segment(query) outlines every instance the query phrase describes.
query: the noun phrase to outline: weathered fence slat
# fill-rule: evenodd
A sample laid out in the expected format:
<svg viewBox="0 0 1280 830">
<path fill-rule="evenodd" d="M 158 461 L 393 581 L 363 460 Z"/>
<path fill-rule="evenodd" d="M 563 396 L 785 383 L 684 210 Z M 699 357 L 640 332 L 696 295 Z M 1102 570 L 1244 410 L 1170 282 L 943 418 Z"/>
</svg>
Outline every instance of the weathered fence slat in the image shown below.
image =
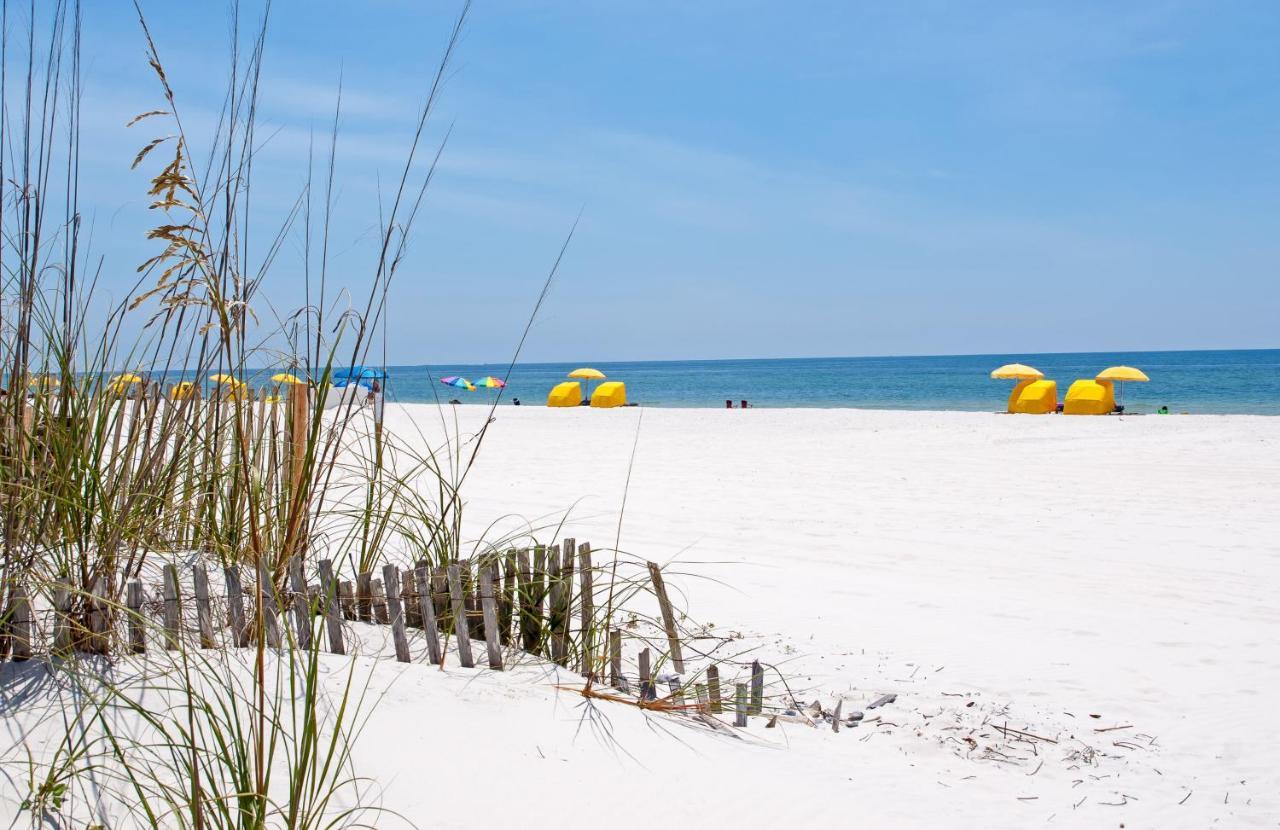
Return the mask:
<svg viewBox="0 0 1280 830">
<path fill-rule="evenodd" d="M 290 559 L 289 564 L 290 593 L 289 598 L 295 624 L 295 632 L 299 648 L 309 650 L 311 646 L 312 631 L 311 618 L 304 574 L 302 556 L 296 555 Z"/>
<path fill-rule="evenodd" d="M 519 587 L 518 591 L 521 646 L 525 652 L 536 653 L 539 638 L 540 622 L 534 604 L 536 594 L 533 584 L 533 572 L 531 567 L 529 550 L 525 548 L 517 552 L 517 563 L 519 574 Z"/>
<path fill-rule="evenodd" d="M 88 610 L 88 637 L 85 649 L 91 653 L 105 655 L 109 653 L 112 615 L 107 599 L 109 584 L 105 576 L 100 576 L 94 583 L 87 602 Z"/>
<path fill-rule="evenodd" d="M 497 606 L 494 594 L 493 574 L 495 566 L 483 566 L 479 574 L 479 593 L 485 625 L 485 636 L 489 668 L 501 671 L 503 667 L 503 657 L 498 628 L 497 613 Z"/>
<path fill-rule="evenodd" d="M 650 649 L 647 647 L 640 652 L 638 663 L 639 685 L 639 696 L 641 701 L 656 699 L 656 692 L 651 678 Z"/>
<path fill-rule="evenodd" d="M 404 611 L 400 600 L 399 571 L 396 566 L 390 564 L 383 566 L 383 577 L 386 590 L 386 604 L 392 632 L 397 661 L 402 662 L 410 662 L 411 658 L 408 644 Z"/>
<path fill-rule="evenodd" d="M 683 674 L 685 670 L 680 645 L 674 612 L 670 602 L 660 568 L 655 562 L 647 562 L 653 586 L 659 602 L 665 630 L 668 638 L 671 658 L 676 673 Z"/>
<path fill-rule="evenodd" d="M 762 714 L 763 708 L 763 696 L 764 674 L 759 660 L 754 660 L 751 666 L 751 695 L 750 714 L 758 716 Z"/>
<path fill-rule="evenodd" d="M 70 613 L 72 605 L 71 585 L 68 577 L 60 577 L 56 584 L 54 595 L 54 629 L 53 652 L 60 655 L 68 653 L 72 646 L 72 624 Z"/>
<path fill-rule="evenodd" d="M 272 648 L 280 648 L 282 643 L 278 617 L 279 607 L 276 590 L 273 581 L 266 568 L 265 562 L 260 560 L 258 564 L 258 594 L 260 601 L 258 612 L 261 618 L 267 645 Z"/>
<path fill-rule="evenodd" d="M 10 603 L 11 623 L 11 661 L 22 662 L 30 659 L 32 653 L 33 633 L 32 607 L 25 587 L 20 584 L 15 584 L 12 590 Z"/>
<path fill-rule="evenodd" d="M 432 570 L 431 583 L 432 601 L 438 626 L 440 632 L 446 634 L 452 633 L 453 625 L 453 614 L 450 607 L 447 577 L 447 568 L 443 566 L 434 566 Z"/>
<path fill-rule="evenodd" d="M 515 597 L 516 597 L 517 564 L 515 550 L 508 550 L 504 558 L 504 573 L 498 612 L 500 633 L 500 641 L 503 646 L 511 646 Z"/>
<path fill-rule="evenodd" d="M 201 648 L 207 649 L 216 647 L 214 635 L 207 570 L 203 564 L 196 564 L 193 569 L 193 583 L 197 612 L 199 643 Z"/>
<path fill-rule="evenodd" d="M 144 590 L 141 580 L 133 579 L 127 583 L 127 592 L 126 603 L 128 614 L 129 648 L 131 653 L 144 653 L 146 649 L 145 626 L 142 609 L 144 598 Z"/>
<path fill-rule="evenodd" d="M 339 590 L 340 604 L 342 611 L 342 616 L 348 620 L 355 620 L 357 616 L 354 584 L 349 581 L 342 581 L 339 585 Z"/>
<path fill-rule="evenodd" d="M 748 688 L 746 683 L 736 683 L 735 706 L 735 721 L 734 725 L 737 727 L 746 727 L 748 724 Z"/>
<path fill-rule="evenodd" d="M 423 621 L 423 630 L 427 643 L 429 661 L 434 665 L 440 665 L 442 661 L 442 654 L 439 636 L 438 625 L 434 611 L 434 605 L 431 597 L 430 576 L 430 569 L 424 565 L 416 569 L 414 574 L 417 590 L 418 602 Z"/>
<path fill-rule="evenodd" d="M 709 694 L 710 704 L 710 711 L 715 714 L 719 714 L 723 712 L 719 671 L 717 665 L 710 665 L 706 671 L 706 676 Z"/>
<path fill-rule="evenodd" d="M 172 564 L 166 564 L 163 568 L 164 624 L 164 631 L 165 649 L 170 650 L 178 650 L 180 646 L 181 604 L 180 588 L 176 566 Z"/>
<path fill-rule="evenodd" d="M 387 603 L 387 592 L 382 579 L 371 579 L 372 606 L 374 623 L 385 625 L 389 623 L 389 617 Z"/>
<path fill-rule="evenodd" d="M 456 562 L 447 567 L 447 577 L 453 613 L 458 652 L 461 665 L 465 668 L 474 668 L 474 660 L 472 656 L 469 627 L 465 611 L 465 604 L 461 580 L 460 566 Z"/>
<path fill-rule="evenodd" d="M 232 644 L 238 647 L 244 647 L 248 645 L 249 639 L 249 633 L 246 621 L 243 588 L 239 571 L 235 565 L 224 568 L 224 575 L 228 605 L 228 622 L 232 635 Z"/>
<path fill-rule="evenodd" d="M 342 617 L 333 570 L 332 560 L 326 558 L 318 563 L 319 575 L 321 582 L 321 594 L 327 630 L 330 652 L 339 655 L 345 654 L 345 645 L 343 641 L 342 626 Z"/>
<path fill-rule="evenodd" d="M 594 677 L 594 665 L 595 651 L 593 575 L 590 543 L 584 542 L 578 546 L 580 590 L 580 604 L 581 622 L 580 626 L 581 672 L 583 677 L 590 678 Z"/>
<path fill-rule="evenodd" d="M 622 669 L 622 638 L 620 629 L 612 629 L 609 633 L 610 675 L 610 684 L 614 689 L 623 690 L 624 684 Z"/>
<path fill-rule="evenodd" d="M 373 618 L 372 611 L 372 593 L 371 589 L 372 575 L 371 570 L 357 574 L 356 587 L 356 620 L 363 622 L 372 622 Z"/>
</svg>

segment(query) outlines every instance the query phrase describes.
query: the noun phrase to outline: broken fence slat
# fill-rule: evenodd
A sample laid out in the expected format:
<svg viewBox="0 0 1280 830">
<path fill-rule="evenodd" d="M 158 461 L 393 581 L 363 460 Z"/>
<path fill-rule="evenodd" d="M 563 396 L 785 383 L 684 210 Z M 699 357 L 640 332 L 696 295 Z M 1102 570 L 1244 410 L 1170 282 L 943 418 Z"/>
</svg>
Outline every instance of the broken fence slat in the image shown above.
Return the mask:
<svg viewBox="0 0 1280 830">
<path fill-rule="evenodd" d="M 681 675 L 685 672 L 673 607 L 672 607 L 659 566 L 653 562 L 648 562 L 648 568 L 655 593 L 659 603 L 665 629 L 669 644 L 671 659 L 676 672 Z"/>
<path fill-rule="evenodd" d="M 431 595 L 430 574 L 430 568 L 423 566 L 417 568 L 414 573 L 417 590 L 417 597 L 423 621 L 423 630 L 427 643 L 429 661 L 434 665 L 440 665 L 442 661 L 442 654 L 437 621 L 435 615 L 434 606 Z"/>
<path fill-rule="evenodd" d="M 383 567 L 383 575 L 386 591 L 386 601 L 392 632 L 397 661 L 402 662 L 410 662 L 411 657 L 408 644 L 404 611 L 400 601 L 399 571 L 396 566 L 389 564 Z"/>
<path fill-rule="evenodd" d="M 197 623 L 200 648 L 205 649 L 213 648 L 217 645 L 214 634 L 208 577 L 206 567 L 198 562 L 193 569 L 193 583 L 197 612 Z"/>
<path fill-rule="evenodd" d="M 465 668 L 474 668 L 474 661 L 471 650 L 470 635 L 465 609 L 465 601 L 462 587 L 460 566 L 455 563 L 449 565 L 447 569 L 448 584 L 454 620 L 456 640 L 461 665 Z"/>
<path fill-rule="evenodd" d="M 295 554 L 289 561 L 289 569 L 290 591 L 289 598 L 291 609 L 294 619 L 297 645 L 304 650 L 309 650 L 311 646 L 312 634 L 311 616 L 303 567 L 303 557 Z"/>
<path fill-rule="evenodd" d="M 485 625 L 485 636 L 489 666 L 493 670 L 503 671 L 503 657 L 498 628 L 497 611 L 497 605 L 494 593 L 493 565 L 480 568 L 479 577 L 479 594 Z"/>
<path fill-rule="evenodd" d="M 167 564 L 163 568 L 164 622 L 164 637 L 166 650 L 178 650 L 180 646 L 181 603 L 179 585 L 176 566 L 172 564 Z"/>
<path fill-rule="evenodd" d="M 342 614 L 333 571 L 333 564 L 331 559 L 319 560 L 318 567 L 321 584 L 321 599 L 323 606 L 330 651 L 332 653 L 341 655 L 345 653 L 342 628 Z"/>
</svg>

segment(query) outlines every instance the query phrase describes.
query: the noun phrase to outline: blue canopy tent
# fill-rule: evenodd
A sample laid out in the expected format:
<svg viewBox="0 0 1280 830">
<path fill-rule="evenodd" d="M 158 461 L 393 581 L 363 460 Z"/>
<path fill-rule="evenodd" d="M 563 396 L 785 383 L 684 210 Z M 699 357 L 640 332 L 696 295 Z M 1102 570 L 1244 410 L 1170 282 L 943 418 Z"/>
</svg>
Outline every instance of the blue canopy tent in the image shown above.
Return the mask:
<svg viewBox="0 0 1280 830">
<path fill-rule="evenodd" d="M 346 370 L 335 370 L 332 379 L 333 386 L 343 388 L 352 383 L 369 388 L 372 381 L 385 381 L 388 376 L 384 370 L 373 367 L 354 366 Z"/>
</svg>

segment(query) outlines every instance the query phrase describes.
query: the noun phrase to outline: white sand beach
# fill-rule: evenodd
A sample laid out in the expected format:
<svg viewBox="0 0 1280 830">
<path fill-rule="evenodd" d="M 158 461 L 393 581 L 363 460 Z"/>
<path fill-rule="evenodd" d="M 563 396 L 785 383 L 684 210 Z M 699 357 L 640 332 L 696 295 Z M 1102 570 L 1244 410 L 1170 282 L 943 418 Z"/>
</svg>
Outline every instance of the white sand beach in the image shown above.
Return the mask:
<svg viewBox="0 0 1280 830">
<path fill-rule="evenodd" d="M 756 657 L 786 677 L 785 689 L 770 676 L 770 694 L 866 714 L 861 725 L 836 732 L 789 721 L 716 730 L 617 703 L 585 703 L 580 678 L 525 659 L 504 672 L 426 665 L 422 639 L 412 636 L 414 663 L 394 663 L 386 627 L 348 624 L 361 656 L 321 658 L 335 696 L 352 670 L 365 693 L 354 766 L 365 782 L 360 804 L 380 804 L 375 826 L 457 826 L 517 819 L 524 828 L 557 827 L 584 817 L 621 829 L 696 823 L 700 827 L 1274 827 L 1280 819 L 1280 785 L 1274 738 L 1280 719 L 1268 693 L 1280 684 L 1280 617 L 1273 595 L 1280 578 L 1275 505 L 1280 502 L 1280 419 L 1242 416 L 1082 418 L 846 410 L 565 410 L 501 407 L 467 483 L 466 534 L 474 538 L 559 524 L 563 534 L 665 563 L 678 602 L 716 634 L 740 636 L 718 658 L 726 682 L 744 678 L 741 663 Z M 46 681 L 35 662 L 6 668 L 16 710 L 3 719 L 8 784 L 22 792 L 26 750 L 39 759 L 61 740 L 76 691 Z M 480 429 L 488 409 L 389 405 L 386 424 L 399 436 L 433 444 Z M 155 711 L 170 705 L 154 687 L 140 698 Z M 252 650 L 226 656 L 249 678 Z M 0 819 L 23 819 L 14 802 L 5 802 Z M 886 693 L 898 697 L 875 711 L 865 707 Z"/>
<path fill-rule="evenodd" d="M 1280 783 L 1274 738 L 1280 717 L 1268 694 L 1280 684 L 1280 615 L 1273 596 L 1280 577 L 1275 506 L 1280 502 L 1280 419 L 1244 416 L 1032 417 L 963 413 L 838 410 L 559 410 L 501 407 L 467 486 L 467 530 L 566 519 L 565 533 L 612 547 L 626 490 L 619 548 L 666 563 L 691 576 L 674 577 L 695 620 L 743 633 L 764 661 L 780 665 L 804 698 L 844 696 L 846 711 L 890 691 L 900 696 L 882 715 L 895 724 L 830 733 L 797 726 L 748 732 L 771 749 L 650 727 L 651 715 L 606 706 L 616 745 L 577 725 L 579 700 L 552 692 L 479 687 L 406 677 L 390 696 L 477 704 L 467 728 L 443 727 L 463 741 L 460 762 L 420 770 L 448 792 L 475 782 L 479 763 L 512 765 L 510 782 L 523 758 L 546 757 L 550 776 L 563 782 L 566 809 L 596 815 L 621 801 L 638 805 L 607 817 L 611 826 L 645 826 L 660 816 L 712 826 L 891 826 L 1022 827 L 1046 823 L 1081 827 L 1275 826 L 1280 817 Z M 1030 760 L 987 757 L 957 738 L 985 721 L 1059 741 L 1031 741 Z M 390 428 L 441 436 L 440 413 L 431 406 L 390 407 Z M 461 406 L 446 412 L 467 432 L 479 428 L 488 409 Z M 416 791 L 403 772 L 386 793 L 392 804 Z M 526 816 L 533 826 L 559 824 L 559 816 Z M 422 717 L 422 739 L 430 742 L 438 727 Z M 401 735 L 406 721 L 394 716 L 385 729 Z M 491 741 L 513 748 L 501 756 L 485 751 Z"/>
</svg>

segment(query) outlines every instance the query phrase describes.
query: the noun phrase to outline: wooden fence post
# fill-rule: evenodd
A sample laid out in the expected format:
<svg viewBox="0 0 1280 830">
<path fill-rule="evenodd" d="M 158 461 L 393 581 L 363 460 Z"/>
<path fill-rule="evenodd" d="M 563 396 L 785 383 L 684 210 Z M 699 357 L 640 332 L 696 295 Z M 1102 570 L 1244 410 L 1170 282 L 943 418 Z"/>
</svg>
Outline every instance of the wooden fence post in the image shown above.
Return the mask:
<svg viewBox="0 0 1280 830">
<path fill-rule="evenodd" d="M 356 620 L 367 623 L 373 621 L 372 610 L 372 592 L 371 588 L 372 576 L 371 570 L 357 574 L 356 589 Z"/>
<path fill-rule="evenodd" d="M 288 567 L 291 591 L 289 596 L 290 604 L 294 617 L 297 645 L 304 650 L 310 650 L 312 639 L 312 627 L 307 588 L 303 571 L 303 559 L 301 555 L 296 554 L 290 559 Z"/>
<path fill-rule="evenodd" d="M 759 660 L 754 660 L 751 666 L 751 695 L 750 714 L 758 716 L 762 714 L 763 708 L 763 682 L 764 674 Z"/>
<path fill-rule="evenodd" d="M 715 714 L 720 714 L 723 710 L 721 692 L 719 671 L 717 665 L 712 665 L 707 668 L 706 673 L 707 682 L 710 700 L 710 711 Z"/>
<path fill-rule="evenodd" d="M 401 574 L 400 585 L 400 592 L 401 604 L 404 614 L 406 627 L 415 628 L 421 628 L 422 622 L 418 604 L 415 599 L 416 593 L 414 568 L 410 568 Z"/>
<path fill-rule="evenodd" d="M 517 559 L 519 574 L 519 587 L 518 591 L 521 646 L 526 652 L 537 653 L 540 627 L 539 614 L 534 605 L 536 594 L 533 584 L 533 572 L 531 567 L 529 549 L 518 550 Z"/>
<path fill-rule="evenodd" d="M 587 541 L 578 546 L 579 567 L 581 624 L 580 630 L 581 668 L 582 677 L 590 678 L 594 677 L 594 655 L 595 657 L 593 574 L 591 552 L 591 546 Z"/>
<path fill-rule="evenodd" d="M 499 607 L 499 625 L 501 634 L 500 641 L 503 646 L 509 646 L 512 642 L 513 614 L 515 605 L 517 572 L 517 564 L 515 550 L 508 550 L 504 560 L 504 574 Z"/>
<path fill-rule="evenodd" d="M 142 582 L 136 578 L 127 582 L 127 596 L 126 601 L 128 612 L 129 647 L 131 653 L 144 653 L 146 649 L 145 626 L 143 615 L 143 609 L 144 594 Z"/>
<path fill-rule="evenodd" d="M 449 601 L 449 591 L 447 581 L 447 569 L 443 566 L 433 566 L 431 572 L 431 592 L 433 608 L 440 633 L 452 633 L 453 625 L 453 617 Z"/>
<path fill-rule="evenodd" d="M 25 587 L 20 584 L 15 584 L 12 590 L 10 604 L 12 638 L 11 643 L 11 661 L 22 662 L 30 659 L 32 653 L 33 637 L 33 628 L 32 609 Z"/>
<path fill-rule="evenodd" d="M 340 655 L 345 654 L 345 648 L 342 631 L 342 619 L 332 565 L 332 559 L 323 559 L 318 564 L 321 586 L 321 593 L 329 643 L 331 653 Z"/>
<path fill-rule="evenodd" d="M 440 665 L 442 661 L 442 655 L 438 627 L 431 595 L 430 576 L 430 569 L 425 566 L 419 566 L 414 573 L 419 607 L 423 622 L 423 630 L 427 643 L 429 661 L 434 665 Z"/>
<path fill-rule="evenodd" d="M 735 706 L 735 721 L 734 725 L 737 727 L 746 727 L 748 724 L 748 691 L 747 684 L 743 683 L 736 683 Z"/>
<path fill-rule="evenodd" d="M 473 668 L 474 664 L 470 644 L 470 636 L 461 581 L 460 566 L 456 562 L 447 567 L 447 575 L 453 613 L 458 652 L 461 664 L 465 668 Z"/>
<path fill-rule="evenodd" d="M 216 647 L 212 622 L 208 577 L 205 566 L 198 562 L 193 569 L 193 584 L 197 613 L 198 630 L 200 647 L 206 649 Z"/>
<path fill-rule="evenodd" d="M 357 620 L 357 610 L 354 586 L 352 582 L 343 580 L 339 585 L 339 590 L 340 604 L 343 618 L 347 620 Z"/>
<path fill-rule="evenodd" d="M 656 699 L 656 692 L 651 678 L 650 649 L 647 647 L 640 652 L 638 662 L 639 684 L 639 696 L 641 701 Z"/>
<path fill-rule="evenodd" d="M 622 669 L 622 643 L 621 630 L 614 628 L 609 633 L 610 669 L 610 684 L 614 689 L 623 690 L 624 684 Z"/>
<path fill-rule="evenodd" d="M 398 568 L 390 563 L 383 567 L 383 576 L 386 593 L 385 601 L 391 626 L 396 657 L 399 662 L 410 662 L 411 658 L 407 638 L 404 610 L 401 603 L 400 581 Z"/>
<path fill-rule="evenodd" d="M 70 577 L 59 577 L 56 584 L 53 603 L 54 609 L 54 629 L 53 652 L 59 655 L 64 655 L 70 652 L 72 645 L 72 627 L 70 613 L 72 604 Z"/>
<path fill-rule="evenodd" d="M 274 582 L 266 567 L 265 561 L 260 558 L 257 569 L 258 579 L 258 588 L 257 593 L 260 598 L 258 612 L 262 620 L 267 645 L 272 648 L 280 648 L 282 641 L 278 617 L 279 607 Z"/>
<path fill-rule="evenodd" d="M 654 589 L 658 599 L 669 644 L 671 657 L 676 673 L 681 674 L 685 672 L 674 613 L 666 590 L 664 581 L 659 566 L 653 562 L 648 562 L 648 567 Z"/>
<path fill-rule="evenodd" d="M 232 636 L 232 645 L 239 647 L 246 647 L 249 641 L 249 634 L 246 622 L 243 588 L 238 567 L 234 566 L 229 566 L 224 569 L 225 588 L 227 600 L 228 622 Z"/>
<path fill-rule="evenodd" d="M 494 595 L 493 574 L 494 566 L 482 566 L 479 573 L 479 591 L 483 617 L 485 622 L 485 636 L 489 668 L 500 671 L 503 669 L 503 656 L 499 638 L 496 601 Z"/>
<path fill-rule="evenodd" d="M 95 580 L 91 593 L 87 598 L 88 636 L 86 651 L 104 656 L 109 653 L 111 632 L 113 615 L 107 601 L 109 582 L 105 576 L 100 576 Z"/>
<path fill-rule="evenodd" d="M 554 633 L 557 643 L 556 649 L 560 655 L 559 663 L 563 666 L 568 665 L 570 635 L 574 587 L 574 574 L 576 547 L 576 540 L 569 538 L 564 540 L 560 575 L 561 590 L 559 627 Z"/>
<path fill-rule="evenodd" d="M 163 577 L 165 648 L 169 650 L 178 650 L 180 646 L 181 602 L 180 588 L 176 566 L 172 564 L 168 564 L 163 567 Z"/>
<path fill-rule="evenodd" d="M 374 620 L 377 624 L 384 625 L 389 624 L 389 619 L 387 603 L 387 591 L 381 579 L 372 579 L 370 583 L 372 596 L 372 607 Z"/>
</svg>

